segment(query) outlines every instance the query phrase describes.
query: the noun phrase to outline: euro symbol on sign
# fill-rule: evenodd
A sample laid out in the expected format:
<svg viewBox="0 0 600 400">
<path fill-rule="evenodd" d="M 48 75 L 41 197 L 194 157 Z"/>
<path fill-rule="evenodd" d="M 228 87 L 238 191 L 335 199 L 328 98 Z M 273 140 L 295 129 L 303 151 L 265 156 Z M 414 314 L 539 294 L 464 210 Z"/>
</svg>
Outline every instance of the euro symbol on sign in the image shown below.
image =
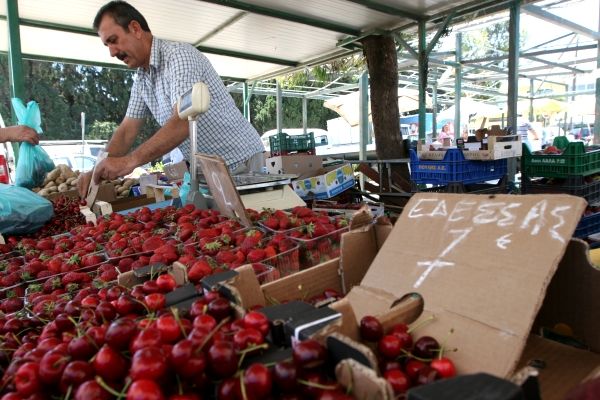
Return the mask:
<svg viewBox="0 0 600 400">
<path fill-rule="evenodd" d="M 507 245 L 512 242 L 511 241 L 511 240 L 507 238 L 513 234 L 511 233 L 504 235 L 497 239 L 496 241 L 497 245 L 500 249 L 505 250 L 507 249 Z"/>
</svg>

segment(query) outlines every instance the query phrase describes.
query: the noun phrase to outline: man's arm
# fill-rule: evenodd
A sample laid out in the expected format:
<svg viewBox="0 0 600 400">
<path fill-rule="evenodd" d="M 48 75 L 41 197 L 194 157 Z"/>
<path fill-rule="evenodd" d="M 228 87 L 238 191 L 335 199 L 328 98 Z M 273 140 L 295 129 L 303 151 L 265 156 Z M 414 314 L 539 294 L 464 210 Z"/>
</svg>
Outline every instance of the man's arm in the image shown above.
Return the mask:
<svg viewBox="0 0 600 400">
<path fill-rule="evenodd" d="M 119 139 L 114 145 L 109 145 L 109 157 L 96 166 L 94 178 L 97 183 L 103 178 L 111 180 L 121 176 L 129 175 L 136 167 L 143 165 L 160 157 L 172 150 L 185 140 L 188 136 L 188 121 L 179 119 L 175 110 L 171 117 L 164 126 L 159 129 L 153 136 L 129 154 L 117 156 L 110 152 L 112 147 L 119 152 L 127 142 L 128 136 L 123 140 Z"/>
</svg>

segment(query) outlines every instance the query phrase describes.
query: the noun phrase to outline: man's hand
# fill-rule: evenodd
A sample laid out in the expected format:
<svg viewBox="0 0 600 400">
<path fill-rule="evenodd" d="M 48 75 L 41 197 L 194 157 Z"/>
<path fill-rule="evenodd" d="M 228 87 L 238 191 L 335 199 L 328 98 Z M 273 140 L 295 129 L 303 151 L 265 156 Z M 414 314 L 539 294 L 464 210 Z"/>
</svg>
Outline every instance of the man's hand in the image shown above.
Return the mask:
<svg viewBox="0 0 600 400">
<path fill-rule="evenodd" d="M 116 157 L 111 157 L 109 156 L 98 164 L 95 166 L 93 181 L 99 184 L 102 178 L 109 180 L 111 180 L 128 175 L 137 167 L 130 156 Z"/>
<path fill-rule="evenodd" d="M 6 141 L 15 142 L 27 142 L 33 145 L 39 144 L 39 136 L 35 130 L 25 125 L 18 125 L 6 128 L 5 129 L 6 137 Z"/>
<path fill-rule="evenodd" d="M 77 184 L 77 188 L 80 198 L 85 199 L 87 196 L 87 194 L 91 180 L 92 176 L 92 172 L 90 170 L 89 172 L 81 173 L 79 176 Z"/>
</svg>

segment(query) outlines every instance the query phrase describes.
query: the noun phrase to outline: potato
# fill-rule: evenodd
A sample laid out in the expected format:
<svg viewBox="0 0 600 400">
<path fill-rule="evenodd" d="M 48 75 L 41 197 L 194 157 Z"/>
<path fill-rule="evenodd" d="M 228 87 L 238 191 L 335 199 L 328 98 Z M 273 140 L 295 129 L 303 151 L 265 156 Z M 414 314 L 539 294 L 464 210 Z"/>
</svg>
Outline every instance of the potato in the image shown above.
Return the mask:
<svg viewBox="0 0 600 400">
<path fill-rule="evenodd" d="M 51 186 L 45 189 L 49 191 L 47 192 L 53 193 L 58 191 L 57 186 Z"/>
<path fill-rule="evenodd" d="M 47 174 L 46 179 L 49 181 L 53 181 L 58 177 L 59 177 L 61 172 L 59 168 L 58 167 L 54 169 Z"/>
<path fill-rule="evenodd" d="M 79 178 L 75 178 L 70 184 L 73 186 L 77 186 Z"/>
<path fill-rule="evenodd" d="M 119 195 L 123 196 L 128 195 L 130 188 L 126 187 L 123 187 L 122 189 L 118 191 Z"/>
<path fill-rule="evenodd" d="M 45 197 L 49 195 L 51 193 L 47 190 L 49 189 L 42 189 L 37 192 L 38 194 L 39 195 Z"/>
<path fill-rule="evenodd" d="M 61 175 L 55 179 L 55 182 L 58 186 L 59 185 L 65 182 L 67 180 Z"/>
<path fill-rule="evenodd" d="M 53 180 L 49 182 L 45 185 L 44 184 L 44 188 L 47 188 L 52 186 L 56 186 L 56 184 Z"/>
<path fill-rule="evenodd" d="M 134 184 L 134 179 L 128 178 L 129 179 L 125 179 L 123 183 L 123 186 L 129 188 Z"/>
<path fill-rule="evenodd" d="M 72 182 L 76 180 L 76 177 L 74 176 L 67 178 L 65 182 L 66 184 L 71 185 L 72 185 Z"/>
<path fill-rule="evenodd" d="M 69 188 L 68 184 L 64 183 L 60 183 L 62 184 L 58 185 L 58 192 L 65 192 L 70 189 Z"/>
</svg>

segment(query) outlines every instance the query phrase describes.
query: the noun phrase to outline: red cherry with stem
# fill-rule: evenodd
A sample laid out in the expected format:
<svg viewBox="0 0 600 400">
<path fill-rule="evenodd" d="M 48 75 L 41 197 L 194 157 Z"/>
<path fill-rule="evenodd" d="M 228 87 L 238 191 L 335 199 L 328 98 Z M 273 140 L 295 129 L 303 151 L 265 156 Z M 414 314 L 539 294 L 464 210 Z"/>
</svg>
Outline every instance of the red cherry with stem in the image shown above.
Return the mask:
<svg viewBox="0 0 600 400">
<path fill-rule="evenodd" d="M 147 307 L 151 311 L 157 311 L 165 308 L 166 304 L 166 298 L 164 293 L 157 292 L 149 294 L 144 297 L 144 301 Z"/>
<path fill-rule="evenodd" d="M 205 309 L 208 303 L 205 297 L 203 297 L 191 303 L 189 314 L 192 317 L 196 317 L 205 313 Z"/>
<path fill-rule="evenodd" d="M 117 315 L 117 311 L 113 305 L 109 302 L 105 301 L 100 301 L 98 305 L 95 310 L 98 317 L 98 323 L 113 321 Z"/>
<path fill-rule="evenodd" d="M 175 278 L 170 274 L 166 273 L 159 276 L 156 280 L 157 285 L 160 291 L 164 293 L 170 292 L 174 290 L 177 284 Z"/>
<path fill-rule="evenodd" d="M 404 369 L 407 375 L 408 375 L 412 382 L 416 382 L 417 379 L 420 371 L 423 367 L 427 365 L 423 361 L 414 359 L 409 359 L 405 365 Z"/>
<path fill-rule="evenodd" d="M 405 349 L 410 349 L 413 345 L 413 338 L 411 334 L 407 331 L 397 331 L 393 333 L 391 333 L 391 334 L 399 338 L 402 343 L 402 347 Z"/>
<path fill-rule="evenodd" d="M 220 321 L 227 317 L 231 314 L 232 310 L 231 306 L 228 300 L 224 298 L 218 298 L 208 303 L 207 310 L 208 314 L 212 316 L 218 321 Z"/>
<path fill-rule="evenodd" d="M 439 350 L 440 346 L 437 340 L 432 337 L 428 336 L 423 336 L 418 339 L 414 344 L 412 352 L 417 357 L 428 359 L 434 358 L 436 354 Z"/>
<path fill-rule="evenodd" d="M 419 385 L 422 385 L 434 382 L 440 378 L 438 371 L 432 368 L 428 365 L 425 365 L 419 372 L 416 383 Z"/>
<path fill-rule="evenodd" d="M 170 314 L 163 314 L 157 319 L 156 324 L 156 328 L 160 331 L 162 340 L 165 342 L 172 343 L 178 340 L 182 336 L 182 332 L 179 324 L 177 320 L 174 315 Z"/>
<path fill-rule="evenodd" d="M 208 359 L 208 364 L 214 376 L 218 378 L 225 378 L 231 376 L 237 371 L 239 358 L 232 343 L 221 341 L 212 344 L 207 353 Z"/>
<path fill-rule="evenodd" d="M 376 342 L 380 340 L 383 336 L 383 326 L 377 318 L 373 316 L 368 315 L 361 318 L 360 325 L 360 334 L 362 339 L 372 342 Z"/>
<path fill-rule="evenodd" d="M 271 393 L 272 385 L 272 379 L 270 371 L 267 367 L 259 363 L 253 363 L 244 371 L 243 382 L 248 398 L 256 399 L 259 400 L 267 397 Z"/>
<path fill-rule="evenodd" d="M 14 383 L 17 393 L 23 397 L 27 397 L 37 392 L 41 389 L 41 383 L 39 379 L 39 366 L 37 362 L 24 362 L 17 370 L 14 376 Z"/>
<path fill-rule="evenodd" d="M 105 334 L 105 342 L 113 348 L 117 350 L 125 350 L 129 345 L 130 340 L 137 334 L 137 325 L 135 321 L 129 318 L 121 318 L 112 322 L 108 327 Z"/>
<path fill-rule="evenodd" d="M 217 321 L 211 316 L 207 314 L 202 314 L 196 316 L 193 321 L 193 326 L 196 327 L 202 328 L 208 331 L 212 331 L 216 326 L 217 325 Z"/>
<path fill-rule="evenodd" d="M 105 390 L 94 380 L 88 380 L 80 385 L 75 393 L 74 400 L 87 400 L 91 399 L 98 400 L 110 400 L 113 396 Z"/>
<path fill-rule="evenodd" d="M 95 373 L 93 366 L 87 361 L 76 360 L 68 363 L 64 369 L 62 374 L 61 381 L 61 387 L 65 388 L 69 386 L 77 387 L 84 382 L 93 378 Z"/>
<path fill-rule="evenodd" d="M 441 357 L 433 360 L 430 364 L 431 368 L 437 371 L 442 378 L 450 378 L 456 376 L 456 369 L 454 363 L 449 358 L 445 357 Z"/>
<path fill-rule="evenodd" d="M 236 332 L 233 337 L 233 341 L 234 345 L 237 350 L 243 350 L 253 345 L 258 345 L 264 343 L 264 338 L 262 334 L 257 330 L 253 328 L 245 328 Z"/>
<path fill-rule="evenodd" d="M 130 351 L 134 353 L 136 351 L 145 347 L 159 347 L 162 343 L 162 337 L 161 332 L 157 328 L 149 327 L 145 329 L 140 331 L 139 331 L 130 343 L 129 347 Z"/>
<path fill-rule="evenodd" d="M 54 351 L 50 351 L 44 355 L 40 361 L 38 374 L 41 382 L 48 385 L 58 383 L 67 364 L 69 363 L 70 359 L 65 353 Z"/>
<path fill-rule="evenodd" d="M 165 398 L 163 393 L 159 385 L 155 382 L 151 380 L 147 379 L 141 379 L 133 382 L 129 388 L 127 392 L 126 400 L 164 400 Z"/>
<path fill-rule="evenodd" d="M 402 353 L 403 348 L 403 344 L 399 338 L 395 335 L 384 335 L 378 343 L 378 350 L 382 357 L 393 360 L 400 356 Z"/>
<path fill-rule="evenodd" d="M 383 373 L 389 370 L 396 369 L 402 369 L 402 367 L 401 363 L 397 360 L 389 360 L 383 359 L 379 364 L 379 368 L 382 373 Z"/>
<path fill-rule="evenodd" d="M 286 392 L 291 392 L 295 390 L 297 386 L 297 382 L 298 372 L 296 365 L 290 361 L 282 361 L 275 364 L 273 368 L 273 380 L 275 384 L 281 391 Z"/>
<path fill-rule="evenodd" d="M 295 365 L 302 369 L 309 369 L 317 367 L 323 364 L 326 360 L 326 350 L 320 343 L 313 339 L 309 339 L 296 343 L 293 347 L 293 358 Z"/>
<path fill-rule="evenodd" d="M 96 345 L 92 341 L 89 337 L 85 336 L 81 336 L 75 337 L 68 343 L 68 351 L 69 355 L 75 359 L 86 360 L 92 357 L 96 353 L 98 349 Z"/>
<path fill-rule="evenodd" d="M 146 280 L 142 285 L 142 289 L 145 294 L 149 294 L 156 293 L 160 291 L 160 289 L 156 280 Z"/>
<path fill-rule="evenodd" d="M 116 381 L 122 379 L 126 375 L 128 368 L 127 361 L 117 352 L 108 345 L 104 345 L 97 353 L 94 359 L 93 364 L 97 374 L 108 381 Z"/>
<path fill-rule="evenodd" d="M 408 376 L 403 372 L 399 369 L 392 369 L 384 373 L 384 377 L 388 382 L 392 388 L 395 394 L 398 395 L 405 393 L 410 387 L 410 380 Z"/>
<path fill-rule="evenodd" d="M 233 378 L 228 378 L 221 381 L 217 388 L 217 400 L 238 400 L 243 398 L 240 385 L 240 380 L 237 378 L 231 377 Z"/>
<path fill-rule="evenodd" d="M 269 321 L 267 317 L 263 313 L 255 311 L 250 311 L 252 312 L 247 313 L 243 318 L 244 325 L 249 328 L 253 328 L 259 331 L 265 336 L 269 333 Z"/>
<path fill-rule="evenodd" d="M 165 355 L 162 350 L 162 349 L 154 347 L 146 347 L 135 352 L 132 359 L 129 374 L 134 381 L 141 379 L 158 380 L 162 379 L 165 375 L 167 371 L 167 366 L 165 360 Z"/>
</svg>

